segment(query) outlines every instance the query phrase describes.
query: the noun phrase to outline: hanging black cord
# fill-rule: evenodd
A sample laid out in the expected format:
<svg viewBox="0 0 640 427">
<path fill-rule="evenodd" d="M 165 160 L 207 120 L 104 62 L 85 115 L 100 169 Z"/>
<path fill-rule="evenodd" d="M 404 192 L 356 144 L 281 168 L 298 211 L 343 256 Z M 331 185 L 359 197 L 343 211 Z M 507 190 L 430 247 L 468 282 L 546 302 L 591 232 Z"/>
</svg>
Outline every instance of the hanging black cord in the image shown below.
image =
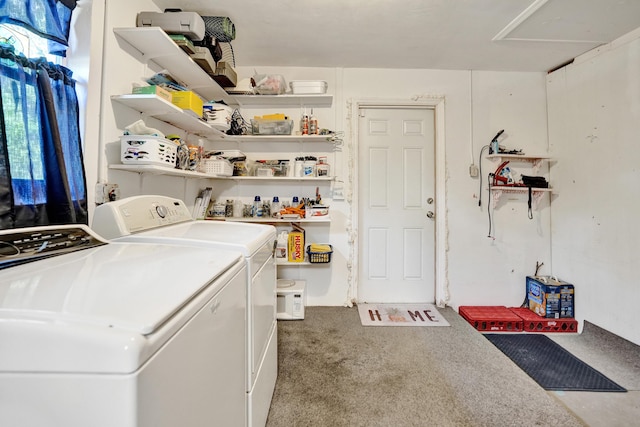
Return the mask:
<svg viewBox="0 0 640 427">
<path fill-rule="evenodd" d="M 479 155 L 479 163 L 478 161 L 479 167 L 479 174 L 480 178 L 479 189 L 479 199 L 478 206 L 481 207 L 481 203 L 482 199 L 481 200 L 482 188 L 482 155 L 484 150 L 489 148 L 489 145 L 484 145 L 486 146 L 482 147 Z"/>
<path fill-rule="evenodd" d="M 532 188 L 533 187 L 529 186 L 528 191 L 528 217 L 530 220 L 533 219 L 532 204 Z"/>
<path fill-rule="evenodd" d="M 491 205 L 491 187 L 493 178 L 495 174 L 493 173 L 489 173 L 488 176 L 488 197 L 490 201 L 487 205 L 487 211 L 489 223 L 489 229 L 488 236 L 486 237 L 492 238 L 492 226 Z"/>
</svg>

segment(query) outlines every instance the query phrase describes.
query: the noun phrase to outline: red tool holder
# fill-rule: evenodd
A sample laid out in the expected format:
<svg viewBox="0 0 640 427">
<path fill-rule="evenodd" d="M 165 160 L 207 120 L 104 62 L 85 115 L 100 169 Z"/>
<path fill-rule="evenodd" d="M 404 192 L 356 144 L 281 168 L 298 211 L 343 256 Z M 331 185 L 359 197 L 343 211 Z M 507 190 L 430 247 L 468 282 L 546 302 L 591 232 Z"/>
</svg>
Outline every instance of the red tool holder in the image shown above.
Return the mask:
<svg viewBox="0 0 640 427">
<path fill-rule="evenodd" d="M 570 333 L 578 333 L 578 322 L 573 318 L 545 318 L 533 312 L 527 308 L 518 307 L 516 308 L 510 308 L 511 311 L 523 319 L 523 330 L 526 332 L 547 332 Z"/>
<path fill-rule="evenodd" d="M 504 332 L 559 333 L 578 333 L 578 322 L 573 318 L 561 318 L 555 319 L 542 317 L 527 308 L 516 307 L 508 308 L 504 306 L 459 306 L 459 314 L 478 331 L 483 332 Z"/>
<path fill-rule="evenodd" d="M 459 314 L 464 318 L 477 330 L 483 332 L 523 332 L 523 323 L 520 317 L 504 306 L 459 306 Z"/>
</svg>

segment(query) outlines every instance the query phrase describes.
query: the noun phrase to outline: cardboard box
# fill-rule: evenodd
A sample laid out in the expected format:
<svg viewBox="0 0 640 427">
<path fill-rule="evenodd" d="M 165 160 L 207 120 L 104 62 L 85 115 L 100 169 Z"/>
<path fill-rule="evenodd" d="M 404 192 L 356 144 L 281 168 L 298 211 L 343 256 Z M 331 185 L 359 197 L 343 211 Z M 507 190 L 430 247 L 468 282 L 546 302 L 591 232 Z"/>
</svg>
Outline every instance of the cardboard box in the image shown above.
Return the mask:
<svg viewBox="0 0 640 427">
<path fill-rule="evenodd" d="M 172 96 L 172 100 L 173 104 L 185 110 L 194 112 L 197 116 L 197 117 L 201 118 L 203 113 L 203 108 L 204 102 L 195 92 L 191 91 L 175 91 Z"/>
<path fill-rule="evenodd" d="M 288 237 L 288 262 L 304 262 L 305 254 L 305 233 L 303 228 L 297 225 L 293 225 L 293 229 L 289 232 Z"/>
<path fill-rule="evenodd" d="M 539 315 L 546 318 L 571 318 L 575 317 L 574 299 L 574 286 L 566 282 L 552 278 L 549 276 L 527 276 L 526 281 L 526 289 L 528 305 L 530 310 Z"/>
<path fill-rule="evenodd" d="M 219 61 L 216 65 L 215 73 L 213 78 L 217 83 L 223 87 L 235 87 L 237 83 L 237 73 L 229 63 L 223 61 Z"/>
<path fill-rule="evenodd" d="M 133 87 L 132 94 L 153 94 L 169 102 L 172 102 L 172 93 L 165 89 L 160 86 L 152 85 L 148 86 Z"/>
</svg>

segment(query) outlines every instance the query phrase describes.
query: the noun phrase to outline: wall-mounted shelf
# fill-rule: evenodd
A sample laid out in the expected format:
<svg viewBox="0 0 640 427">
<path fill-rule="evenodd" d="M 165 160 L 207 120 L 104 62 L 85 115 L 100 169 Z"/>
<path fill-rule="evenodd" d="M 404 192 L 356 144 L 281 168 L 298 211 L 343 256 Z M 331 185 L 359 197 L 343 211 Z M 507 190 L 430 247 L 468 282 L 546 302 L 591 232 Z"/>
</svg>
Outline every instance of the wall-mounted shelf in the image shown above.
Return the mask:
<svg viewBox="0 0 640 427">
<path fill-rule="evenodd" d="M 277 181 L 284 182 L 282 181 L 297 182 L 303 181 L 306 182 L 324 182 L 333 181 L 334 177 L 300 177 L 278 176 L 269 177 L 249 176 L 228 176 L 224 177 L 220 177 L 218 178 L 239 181 Z"/>
<path fill-rule="evenodd" d="M 223 101 L 229 105 L 235 105 L 235 100 L 194 61 L 159 27 L 134 27 L 132 28 L 114 28 L 113 30 L 116 35 L 124 40 L 140 52 L 146 62 L 155 64 L 161 69 L 165 69 L 176 79 L 187 84 L 189 89 L 194 91 L 207 100 Z"/>
<path fill-rule="evenodd" d="M 127 28 L 113 28 L 114 33 L 141 53 L 144 61 L 148 63 L 156 64 L 158 68 L 167 70 L 173 77 L 186 84 L 190 90 L 194 91 L 206 100 L 213 101 L 222 101 L 231 106 L 239 105 L 247 108 L 272 106 L 277 107 L 332 107 L 333 95 L 232 95 L 228 93 L 215 81 L 194 61 L 159 27 L 129 27 Z"/>
<path fill-rule="evenodd" d="M 139 165 L 117 164 L 111 164 L 108 169 L 120 170 L 144 174 L 157 175 L 164 175 L 198 179 L 212 179 L 229 178 L 216 175 L 207 174 L 200 172 L 178 169 L 154 165 Z"/>
<path fill-rule="evenodd" d="M 528 194 L 529 190 L 529 187 L 496 186 L 491 186 L 492 197 L 492 201 L 494 209 L 498 203 L 501 197 L 505 193 L 509 193 Z M 553 192 L 553 189 L 549 188 L 532 188 L 532 207 L 537 208 L 540 200 L 545 194 L 549 194 Z"/>
<path fill-rule="evenodd" d="M 517 161 L 528 162 L 532 163 L 532 167 L 533 173 L 537 173 L 543 161 L 551 159 L 551 157 L 547 155 L 529 155 L 507 154 L 492 154 L 487 156 L 487 159 L 492 160 L 496 160 L 500 163 L 504 161 Z"/>
<path fill-rule="evenodd" d="M 332 221 L 329 216 L 320 218 L 314 218 L 286 219 L 264 218 L 248 218 L 243 217 L 233 218 L 234 217 L 225 218 L 226 221 L 235 222 L 242 222 L 265 223 L 328 223 Z"/>
<path fill-rule="evenodd" d="M 267 143 L 284 142 L 292 142 L 297 143 L 301 142 L 324 143 L 329 143 L 333 144 L 334 142 L 331 135 L 225 135 L 225 139 L 229 141 L 246 142 L 263 142 Z"/>
<path fill-rule="evenodd" d="M 284 259 L 280 258 L 276 258 L 276 264 L 278 267 L 285 266 L 299 266 L 318 265 L 329 265 L 328 263 L 326 264 L 321 264 L 313 263 L 313 264 L 306 260 L 307 258 L 305 255 L 305 261 L 301 262 L 290 262 Z"/>
<path fill-rule="evenodd" d="M 112 101 L 125 105 L 137 111 L 164 122 L 168 123 L 185 131 L 206 138 L 225 138 L 226 134 L 222 131 L 167 101 L 153 94 L 147 95 L 137 95 L 115 95 L 111 97 Z"/>
<path fill-rule="evenodd" d="M 332 106 L 333 96 L 324 94 L 320 95 L 294 95 L 284 94 L 282 95 L 236 95 L 234 98 L 240 107 L 250 108 L 273 107 L 309 107 L 326 108 Z"/>
<path fill-rule="evenodd" d="M 315 182 L 329 182 L 333 180 L 333 177 L 314 177 L 310 178 L 298 177 L 257 177 L 251 176 L 247 177 L 235 176 L 222 176 L 193 171 L 171 168 L 155 165 L 140 165 L 118 164 L 113 164 L 109 165 L 110 169 L 154 175 L 164 175 L 181 177 L 199 179 L 216 179 L 242 181 L 264 181 Z M 243 220 L 241 217 L 237 220 Z"/>
</svg>

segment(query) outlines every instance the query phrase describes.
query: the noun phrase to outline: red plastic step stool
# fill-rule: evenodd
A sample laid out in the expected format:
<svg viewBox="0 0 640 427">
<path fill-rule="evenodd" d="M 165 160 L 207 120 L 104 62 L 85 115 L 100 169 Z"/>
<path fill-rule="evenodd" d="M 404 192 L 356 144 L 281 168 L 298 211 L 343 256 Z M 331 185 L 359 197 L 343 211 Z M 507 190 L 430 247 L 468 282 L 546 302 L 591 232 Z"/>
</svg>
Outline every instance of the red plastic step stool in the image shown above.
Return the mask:
<svg viewBox="0 0 640 427">
<path fill-rule="evenodd" d="M 473 326 L 477 330 L 483 332 L 519 332 L 523 331 L 523 319 L 505 306 L 459 306 L 459 314 Z"/>
<path fill-rule="evenodd" d="M 543 317 L 535 313 L 528 308 L 518 307 L 514 307 L 509 309 L 523 320 L 523 330 L 526 332 L 546 332 L 573 333 L 578 333 L 578 322 L 573 318 L 558 318 L 556 319 Z"/>
</svg>

